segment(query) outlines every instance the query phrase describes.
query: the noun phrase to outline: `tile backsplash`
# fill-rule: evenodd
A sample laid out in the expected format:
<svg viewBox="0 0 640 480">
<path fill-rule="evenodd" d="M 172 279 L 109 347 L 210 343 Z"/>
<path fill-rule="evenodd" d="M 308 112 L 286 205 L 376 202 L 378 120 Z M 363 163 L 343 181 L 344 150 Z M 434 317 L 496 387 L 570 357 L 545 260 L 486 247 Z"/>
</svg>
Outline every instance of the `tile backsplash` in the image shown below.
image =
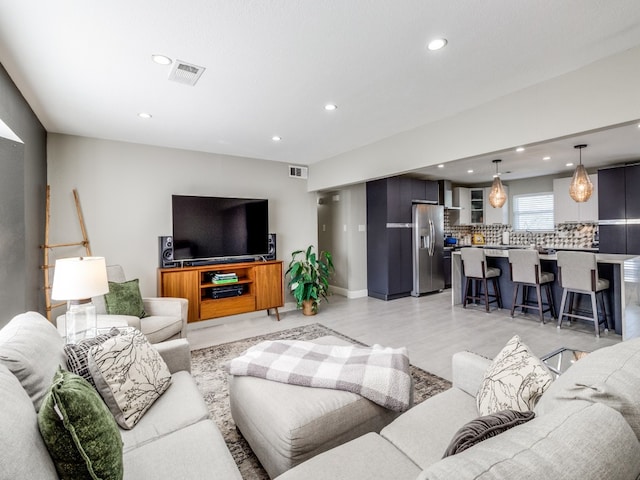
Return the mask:
<svg viewBox="0 0 640 480">
<path fill-rule="evenodd" d="M 533 244 L 544 247 L 569 248 L 592 248 L 598 232 L 598 225 L 590 222 L 578 223 L 565 223 L 557 224 L 554 232 L 527 233 L 522 231 L 514 232 L 511 225 L 494 224 L 490 225 L 450 225 L 446 209 L 445 212 L 445 234 L 458 238 L 461 244 L 465 236 L 470 236 L 476 233 L 484 234 L 485 243 L 489 245 L 502 245 L 502 232 L 509 232 L 509 245 L 528 245 Z"/>
</svg>

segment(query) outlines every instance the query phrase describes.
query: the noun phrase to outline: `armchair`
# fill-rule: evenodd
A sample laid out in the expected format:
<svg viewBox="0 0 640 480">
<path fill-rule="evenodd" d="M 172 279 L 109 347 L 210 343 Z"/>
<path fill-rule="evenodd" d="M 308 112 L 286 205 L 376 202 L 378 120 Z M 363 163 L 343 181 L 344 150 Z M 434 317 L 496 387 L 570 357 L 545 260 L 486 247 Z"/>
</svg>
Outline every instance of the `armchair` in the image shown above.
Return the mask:
<svg viewBox="0 0 640 480">
<path fill-rule="evenodd" d="M 179 338 L 186 338 L 186 331 L 188 311 L 188 300 L 181 298 L 165 297 L 143 298 L 144 309 L 147 315 L 142 318 L 126 315 L 111 315 L 107 313 L 104 296 L 92 297 L 92 302 L 96 307 L 98 328 L 111 327 L 111 326 L 120 327 L 130 326 L 140 330 L 152 344 Z M 121 283 L 127 281 L 123 269 L 120 265 L 107 266 L 107 277 L 109 281 Z M 64 322 L 65 316 L 61 315 L 57 319 L 58 330 L 64 333 Z"/>
</svg>

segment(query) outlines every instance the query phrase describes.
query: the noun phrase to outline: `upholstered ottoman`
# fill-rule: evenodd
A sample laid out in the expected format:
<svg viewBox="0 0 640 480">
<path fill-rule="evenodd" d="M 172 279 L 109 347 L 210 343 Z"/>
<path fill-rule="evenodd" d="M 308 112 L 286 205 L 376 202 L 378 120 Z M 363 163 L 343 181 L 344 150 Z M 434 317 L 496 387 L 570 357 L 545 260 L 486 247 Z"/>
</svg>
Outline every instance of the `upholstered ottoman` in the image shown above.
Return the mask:
<svg viewBox="0 0 640 480">
<path fill-rule="evenodd" d="M 369 432 L 378 432 L 400 414 L 382 407 L 354 393 L 337 390 L 296 386 L 248 376 L 229 376 L 229 396 L 233 420 L 271 478 L 275 477 L 314 456 Z M 338 338 L 329 336 L 313 340 L 317 343 L 329 345 L 351 345 Z"/>
</svg>

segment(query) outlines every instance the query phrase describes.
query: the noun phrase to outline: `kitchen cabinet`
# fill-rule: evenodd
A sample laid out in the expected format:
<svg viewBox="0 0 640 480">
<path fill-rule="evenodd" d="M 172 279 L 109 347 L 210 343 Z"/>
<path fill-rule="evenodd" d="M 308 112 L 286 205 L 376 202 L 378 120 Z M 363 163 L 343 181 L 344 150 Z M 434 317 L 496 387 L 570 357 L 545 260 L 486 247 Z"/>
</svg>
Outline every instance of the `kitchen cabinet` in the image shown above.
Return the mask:
<svg viewBox="0 0 640 480">
<path fill-rule="evenodd" d="M 407 177 L 399 176 L 367 182 L 366 186 L 367 198 L 367 286 L 369 296 L 385 300 L 409 296 L 413 287 L 412 232 L 412 200 L 420 200 L 438 202 L 438 189 L 437 182 L 428 181 Z"/>
<path fill-rule="evenodd" d="M 457 187 L 453 189 L 452 200 L 453 206 L 460 208 L 459 212 L 458 219 L 454 224 L 459 225 L 466 225 L 471 223 L 470 202 L 470 193 L 469 188 L 463 187 Z"/>
<path fill-rule="evenodd" d="M 484 223 L 488 225 L 495 224 L 509 224 L 509 207 L 508 186 L 502 185 L 507 195 L 507 199 L 502 207 L 498 208 L 492 207 L 489 202 L 489 195 L 492 187 L 486 187 L 484 193 L 486 201 L 484 206 L 485 210 L 484 217 Z"/>
<path fill-rule="evenodd" d="M 640 165 L 630 165 L 598 170 L 598 177 L 600 193 L 598 200 L 599 214 L 599 247 L 600 253 L 613 253 L 635 255 L 640 255 L 640 187 Z"/>
<path fill-rule="evenodd" d="M 457 187 L 453 189 L 453 206 L 460 208 L 458 218 L 454 225 L 484 224 L 491 224 L 495 223 L 508 224 L 508 200 L 502 208 L 493 208 L 488 202 L 488 198 L 490 191 L 490 187 L 482 188 Z M 505 186 L 505 190 L 508 195 L 508 187 Z"/>
<path fill-rule="evenodd" d="M 598 189 L 599 180 L 597 175 L 588 175 L 594 187 L 592 195 L 588 201 L 584 202 L 576 202 L 569 196 L 569 188 L 571 183 L 572 177 L 553 179 L 554 205 L 554 223 L 577 222 L 595 222 L 599 219 L 598 204 Z"/>
<path fill-rule="evenodd" d="M 483 188 L 470 188 L 470 206 L 471 224 L 483 224 L 485 216 L 484 205 L 484 201 L 485 197 Z"/>
</svg>

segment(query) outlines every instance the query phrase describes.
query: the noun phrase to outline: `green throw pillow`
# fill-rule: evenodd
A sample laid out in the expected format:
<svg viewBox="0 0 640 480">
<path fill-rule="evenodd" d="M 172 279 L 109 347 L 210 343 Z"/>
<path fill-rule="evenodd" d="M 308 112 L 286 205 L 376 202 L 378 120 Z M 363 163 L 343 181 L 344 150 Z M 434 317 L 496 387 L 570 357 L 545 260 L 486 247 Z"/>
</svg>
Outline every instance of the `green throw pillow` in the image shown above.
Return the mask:
<svg viewBox="0 0 640 480">
<path fill-rule="evenodd" d="M 109 410 L 93 387 L 81 377 L 59 368 L 53 379 L 53 383 L 43 402 L 38 415 L 39 429 L 55 465 L 60 478 L 72 480 L 84 479 L 121 480 L 123 476 L 123 446 L 118 427 Z"/>
<path fill-rule="evenodd" d="M 105 298 L 106 310 L 108 314 L 121 315 L 128 315 L 135 316 L 142 318 L 146 316 L 138 279 L 135 279 L 121 283 L 113 282 L 108 282 L 109 286 L 109 292 L 103 297 Z"/>
</svg>

